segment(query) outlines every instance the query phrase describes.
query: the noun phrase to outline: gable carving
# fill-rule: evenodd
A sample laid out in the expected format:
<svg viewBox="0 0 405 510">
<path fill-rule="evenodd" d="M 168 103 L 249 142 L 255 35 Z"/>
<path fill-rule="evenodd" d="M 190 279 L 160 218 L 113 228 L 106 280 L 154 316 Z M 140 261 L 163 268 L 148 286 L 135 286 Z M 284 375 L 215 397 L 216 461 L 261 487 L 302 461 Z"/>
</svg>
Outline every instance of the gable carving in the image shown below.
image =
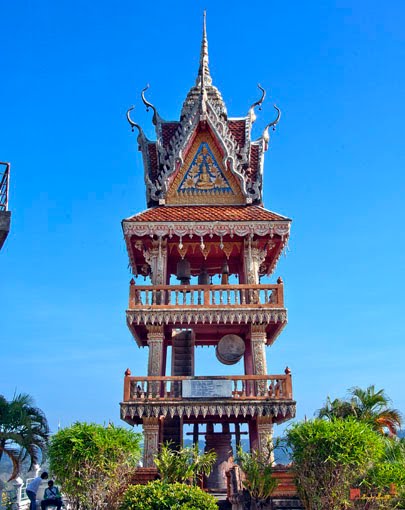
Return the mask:
<svg viewBox="0 0 405 510">
<path fill-rule="evenodd" d="M 189 150 L 183 164 L 174 177 L 168 187 L 166 199 L 166 204 L 200 204 L 221 205 L 225 204 L 240 205 L 247 203 L 239 184 L 234 175 L 223 165 L 221 153 L 209 133 L 199 133 Z"/>
</svg>

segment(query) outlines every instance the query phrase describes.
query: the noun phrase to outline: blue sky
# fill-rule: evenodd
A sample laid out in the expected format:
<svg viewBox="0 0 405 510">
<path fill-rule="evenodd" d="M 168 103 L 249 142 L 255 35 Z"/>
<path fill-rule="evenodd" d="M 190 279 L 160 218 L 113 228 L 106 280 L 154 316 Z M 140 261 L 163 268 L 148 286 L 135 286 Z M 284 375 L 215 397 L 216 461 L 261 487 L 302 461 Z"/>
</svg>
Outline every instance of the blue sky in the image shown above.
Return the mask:
<svg viewBox="0 0 405 510">
<path fill-rule="evenodd" d="M 298 418 L 311 417 L 328 396 L 344 396 L 348 387 L 374 385 L 387 391 L 397 408 L 405 412 L 404 375 L 404 165 L 405 4 L 398 0 L 383 5 L 378 1 L 260 2 L 177 1 L 173 2 L 43 1 L 3 2 L 1 6 L 0 159 L 12 163 L 10 202 L 13 228 L 0 255 L 0 323 L 1 351 L 0 392 L 11 398 L 14 391 L 31 393 L 48 416 L 52 430 L 78 420 L 118 423 L 124 371 L 129 366 L 134 374 L 145 374 L 147 351 L 138 349 L 124 323 L 130 273 L 119 221 L 145 208 L 142 160 L 124 114 L 135 103 L 134 117 L 152 138 L 151 114 L 145 111 L 138 94 L 150 82 L 149 97 L 165 119 L 178 119 L 182 103 L 195 78 L 198 67 L 202 11 L 207 8 L 210 67 L 215 85 L 221 90 L 230 116 L 243 116 L 258 97 L 256 85 L 259 81 L 269 93 L 253 131 L 257 136 L 274 115 L 273 102 L 282 109 L 282 118 L 265 159 L 265 207 L 293 218 L 290 252 L 280 262 L 275 274 L 283 276 L 290 323 L 267 353 L 269 373 L 281 373 L 288 364 L 292 370 Z M 200 372 L 212 362 L 213 350 L 198 350 Z"/>
</svg>

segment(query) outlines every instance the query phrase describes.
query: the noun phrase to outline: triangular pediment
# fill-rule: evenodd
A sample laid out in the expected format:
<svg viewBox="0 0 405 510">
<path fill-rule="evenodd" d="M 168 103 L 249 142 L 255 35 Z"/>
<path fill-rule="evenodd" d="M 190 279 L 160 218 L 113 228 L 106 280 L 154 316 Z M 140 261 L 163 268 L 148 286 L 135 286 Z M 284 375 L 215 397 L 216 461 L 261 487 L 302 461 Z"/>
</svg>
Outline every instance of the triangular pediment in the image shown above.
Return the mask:
<svg viewBox="0 0 405 510">
<path fill-rule="evenodd" d="M 186 156 L 183 164 L 176 174 L 169 187 L 166 198 L 166 204 L 213 204 L 217 205 L 228 204 L 240 205 L 246 203 L 237 180 L 230 170 L 225 167 L 222 162 L 223 158 L 211 135 L 206 132 L 197 135 Z"/>
</svg>

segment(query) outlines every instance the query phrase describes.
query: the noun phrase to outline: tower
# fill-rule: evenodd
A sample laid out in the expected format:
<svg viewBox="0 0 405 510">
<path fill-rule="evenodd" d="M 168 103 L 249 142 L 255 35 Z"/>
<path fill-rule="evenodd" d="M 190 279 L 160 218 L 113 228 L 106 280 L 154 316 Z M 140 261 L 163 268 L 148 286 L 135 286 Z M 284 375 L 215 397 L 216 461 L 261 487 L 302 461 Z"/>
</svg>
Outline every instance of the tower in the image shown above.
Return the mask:
<svg viewBox="0 0 405 510">
<path fill-rule="evenodd" d="M 256 141 L 251 139 L 252 126 L 256 118 L 255 111 L 265 99 L 265 91 L 259 85 L 261 96 L 242 118 L 229 118 L 221 93 L 213 84 L 208 64 L 208 43 L 204 16 L 200 61 L 196 82 L 187 94 L 178 121 L 165 121 L 145 96 L 146 88 L 142 92 L 142 100 L 153 112 L 156 140 L 149 140 L 131 117 L 131 108 L 127 114 L 128 121 L 138 133 L 137 142 L 143 157 L 147 210 L 123 220 L 122 225 L 133 275 L 148 278 L 148 285 L 138 285 L 133 278 L 130 283 L 127 324 L 138 346 L 149 349 L 147 375 L 132 375 L 129 369 L 125 373 L 123 400 L 121 404 L 121 416 L 127 423 L 144 425 L 144 467 L 153 467 L 153 458 L 162 442 L 171 440 L 173 447 L 183 444 L 185 425 L 191 426 L 193 441 L 205 440 L 206 448 L 217 451 L 217 463 L 207 483 L 210 489 L 223 489 L 226 483 L 224 473 L 230 462 L 233 438 L 238 445 L 242 432 L 248 435 L 251 449 L 267 449 L 273 426 L 295 416 L 290 369 L 278 375 L 268 375 L 265 348 L 273 343 L 287 322 L 283 282 L 280 277 L 275 284 L 260 283 L 260 278 L 272 274 L 288 240 L 292 220 L 263 208 L 263 159 L 269 144 L 269 130 L 275 127 L 280 118 L 280 110 L 275 105 L 276 115 Z M 212 346 L 212 364 L 221 363 L 229 366 L 229 376 L 196 376 L 194 366 L 199 346 Z M 243 375 L 232 374 L 232 365 L 243 361 Z M 166 367 L 169 348 L 171 352 L 171 367 Z"/>
</svg>

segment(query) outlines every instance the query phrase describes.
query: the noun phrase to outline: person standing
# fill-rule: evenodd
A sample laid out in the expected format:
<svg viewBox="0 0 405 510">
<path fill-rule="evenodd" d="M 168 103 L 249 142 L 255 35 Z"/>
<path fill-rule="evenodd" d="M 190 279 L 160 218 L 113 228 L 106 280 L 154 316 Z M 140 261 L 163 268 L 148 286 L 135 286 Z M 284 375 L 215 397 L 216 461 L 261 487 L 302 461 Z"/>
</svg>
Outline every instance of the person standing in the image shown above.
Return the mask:
<svg viewBox="0 0 405 510">
<path fill-rule="evenodd" d="M 56 506 L 58 510 L 62 507 L 62 500 L 61 495 L 57 486 L 55 486 L 53 480 L 48 480 L 48 488 L 46 488 L 44 494 L 44 498 L 41 502 L 41 509 L 44 510 L 49 506 Z"/>
<path fill-rule="evenodd" d="M 40 485 L 41 485 L 42 481 L 47 479 L 48 477 L 48 473 L 44 471 L 41 475 L 35 478 L 27 485 L 26 489 L 26 493 L 30 501 L 30 510 L 36 510 L 36 495 Z"/>
</svg>

